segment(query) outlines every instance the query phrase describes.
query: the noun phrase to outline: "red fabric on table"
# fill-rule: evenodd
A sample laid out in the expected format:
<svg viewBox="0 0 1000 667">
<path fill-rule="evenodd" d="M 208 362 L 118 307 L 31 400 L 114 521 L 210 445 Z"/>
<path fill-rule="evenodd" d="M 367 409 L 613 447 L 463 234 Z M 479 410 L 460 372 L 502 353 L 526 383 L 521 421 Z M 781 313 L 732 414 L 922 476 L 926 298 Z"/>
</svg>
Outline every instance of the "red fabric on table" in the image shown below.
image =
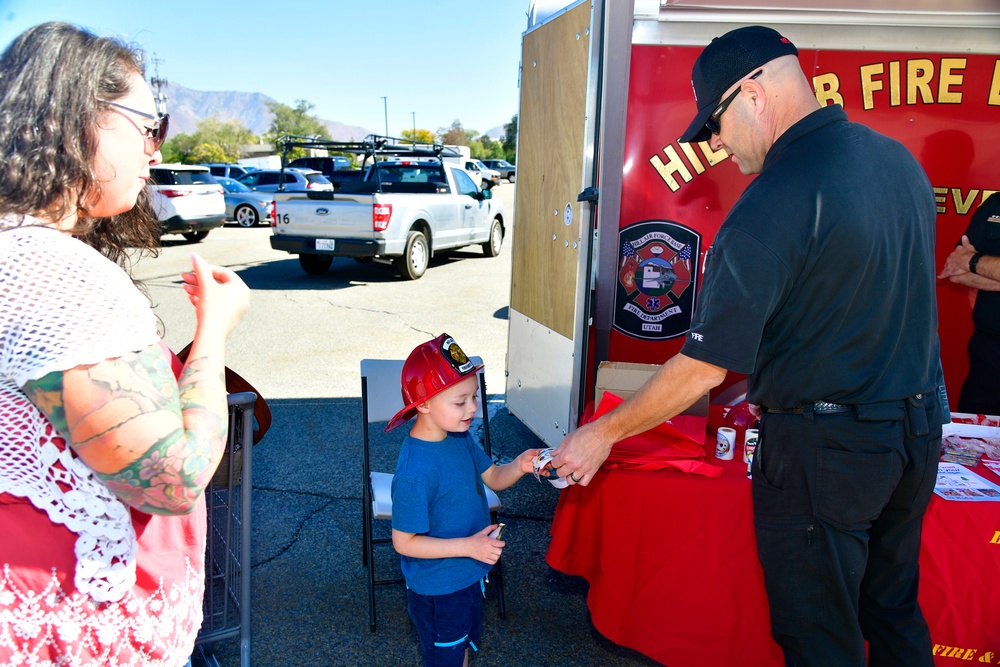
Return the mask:
<svg viewBox="0 0 1000 667">
<path fill-rule="evenodd" d="M 636 649 L 671 667 L 728 667 L 739 664 L 767 667 L 783 665 L 779 647 L 771 640 L 762 575 L 757 558 L 752 523 L 750 487 L 739 452 L 734 461 L 718 461 L 714 456 L 714 441 L 704 449 L 723 472 L 715 479 L 669 471 L 601 470 L 587 487 L 571 486 L 562 491 L 551 529 L 552 538 L 546 561 L 557 570 L 589 580 L 588 604 L 595 627 L 611 641 Z"/>
<path fill-rule="evenodd" d="M 614 445 L 604 464 L 605 468 L 620 468 L 649 471 L 654 470 L 675 469 L 683 472 L 715 477 L 721 475 L 721 468 L 703 462 L 706 453 L 704 448 L 706 417 L 680 415 L 645 432 L 622 440 Z M 610 392 L 605 392 L 595 413 L 591 417 L 588 409 L 583 423 L 596 419 L 612 410 L 623 402 L 622 398 Z"/>
<path fill-rule="evenodd" d="M 734 461 L 715 461 L 723 470 L 721 478 L 713 479 L 675 472 L 604 469 L 585 487 L 572 485 L 562 491 L 553 521 L 547 563 L 562 572 L 583 577 L 589 581 L 588 604 L 595 627 L 611 641 L 637 650 L 671 667 L 727 667 L 738 664 L 756 667 L 781 667 L 781 651 L 771 638 L 767 604 L 753 530 L 751 492 L 739 451 Z M 929 624 L 938 667 L 1000 662 L 1000 597 L 994 593 L 1000 574 L 1000 502 L 951 502 L 934 495 L 924 521 L 921 557 L 920 605 Z M 1000 485 L 1000 478 L 981 465 L 974 472 Z"/>
<path fill-rule="evenodd" d="M 924 519 L 920 560 L 921 574 L 919 597 L 921 608 L 928 623 L 935 646 L 935 664 L 941 666 L 955 666 L 973 663 L 999 664 L 1000 657 L 1000 596 L 995 592 L 1000 578 L 1000 502 L 951 501 L 934 495 Z M 1000 484 L 1000 478 L 980 463 L 973 471 L 993 483 Z"/>
</svg>

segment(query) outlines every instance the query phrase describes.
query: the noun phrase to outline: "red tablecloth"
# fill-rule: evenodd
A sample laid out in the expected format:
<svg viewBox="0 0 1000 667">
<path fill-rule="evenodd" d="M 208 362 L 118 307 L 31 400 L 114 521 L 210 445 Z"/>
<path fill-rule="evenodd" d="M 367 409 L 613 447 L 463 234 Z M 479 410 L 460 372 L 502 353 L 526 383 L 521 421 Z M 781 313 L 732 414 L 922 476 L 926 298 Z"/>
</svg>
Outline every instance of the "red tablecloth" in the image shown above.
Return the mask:
<svg viewBox="0 0 1000 667">
<path fill-rule="evenodd" d="M 782 667 L 781 651 L 771 638 L 767 605 L 753 531 L 751 489 L 738 446 L 736 461 L 719 461 L 711 454 L 704 460 L 724 467 L 718 479 L 670 471 L 602 470 L 587 487 L 571 486 L 562 491 L 552 526 L 547 562 L 557 570 L 586 578 L 590 584 L 588 604 L 595 627 L 610 640 L 635 649 L 670 667 L 730 667 L 734 665 Z M 920 602 L 931 629 L 937 665 L 1000 664 L 1000 596 L 994 588 L 1000 583 L 1000 502 L 950 502 L 934 496 L 925 519 L 921 557 Z M 1000 479 L 981 465 L 975 471 L 996 484 Z"/>
</svg>

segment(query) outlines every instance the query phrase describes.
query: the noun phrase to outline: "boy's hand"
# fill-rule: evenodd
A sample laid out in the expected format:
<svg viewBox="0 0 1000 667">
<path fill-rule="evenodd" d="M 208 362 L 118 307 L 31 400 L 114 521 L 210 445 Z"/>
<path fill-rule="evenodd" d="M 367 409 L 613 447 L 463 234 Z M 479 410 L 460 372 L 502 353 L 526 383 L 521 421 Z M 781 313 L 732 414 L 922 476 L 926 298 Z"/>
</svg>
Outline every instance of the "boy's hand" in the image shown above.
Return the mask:
<svg viewBox="0 0 1000 667">
<path fill-rule="evenodd" d="M 469 556 L 477 560 L 490 564 L 495 564 L 500 557 L 506 541 L 490 538 L 488 534 L 497 528 L 498 524 L 491 524 L 478 533 L 467 538 L 471 547 Z"/>
<path fill-rule="evenodd" d="M 532 473 L 534 472 L 534 460 L 542 450 L 540 447 L 535 449 L 528 449 L 521 453 L 515 460 L 519 469 L 523 474 Z"/>
</svg>

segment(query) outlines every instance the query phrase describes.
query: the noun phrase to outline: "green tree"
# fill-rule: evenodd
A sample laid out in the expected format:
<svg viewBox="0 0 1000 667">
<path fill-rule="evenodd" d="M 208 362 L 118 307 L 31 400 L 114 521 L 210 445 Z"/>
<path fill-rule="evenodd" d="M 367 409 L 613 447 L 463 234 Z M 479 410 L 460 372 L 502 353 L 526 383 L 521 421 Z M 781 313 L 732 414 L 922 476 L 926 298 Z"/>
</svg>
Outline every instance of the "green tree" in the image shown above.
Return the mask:
<svg viewBox="0 0 1000 667">
<path fill-rule="evenodd" d="M 518 128 L 518 115 L 514 113 L 510 122 L 504 125 L 505 134 L 502 143 L 505 159 L 510 162 L 516 164 L 516 155 Z"/>
<path fill-rule="evenodd" d="M 177 134 L 169 137 L 160 149 L 164 163 L 188 163 L 187 156 L 191 154 L 197 142 L 196 136 L 191 134 Z"/>
<path fill-rule="evenodd" d="M 503 144 L 499 141 L 495 141 L 487 135 L 483 135 L 476 140 L 482 145 L 483 152 L 482 159 L 501 159 L 505 158 L 505 152 L 503 148 Z"/>
<path fill-rule="evenodd" d="M 262 136 L 265 140 L 275 145 L 276 150 L 281 150 L 276 141 L 281 137 L 287 135 L 304 136 L 322 139 L 330 139 L 329 131 L 324 123 L 318 118 L 307 113 L 316 106 L 305 100 L 296 100 L 295 108 L 276 102 L 267 101 L 266 104 L 273 117 L 270 129 Z M 289 159 L 305 156 L 305 151 L 301 149 L 294 149 L 287 154 Z"/>
<path fill-rule="evenodd" d="M 167 140 L 161 149 L 161 153 L 165 162 L 195 163 L 200 162 L 234 162 L 245 155 L 245 146 L 256 141 L 254 135 L 238 120 L 221 120 L 214 116 L 199 122 L 196 131 L 192 134 L 178 134 Z"/>
<path fill-rule="evenodd" d="M 466 144 L 470 149 L 470 156 L 474 159 L 483 159 L 486 155 L 483 145 L 479 139 L 472 139 Z"/>
<path fill-rule="evenodd" d="M 216 144 L 212 143 L 200 143 L 194 147 L 193 151 L 187 156 L 189 161 L 193 163 L 230 162 L 232 161 L 222 148 Z"/>
<path fill-rule="evenodd" d="M 219 148 L 226 159 L 222 161 L 233 162 L 246 156 L 245 146 L 256 142 L 256 137 L 239 120 L 231 119 L 225 121 L 213 116 L 199 122 L 196 133 L 201 143 L 212 144 Z"/>
<path fill-rule="evenodd" d="M 420 128 L 415 131 L 411 129 L 406 129 L 401 132 L 401 138 L 418 143 L 432 144 L 436 142 L 437 140 L 436 134 L 429 130 Z"/>
</svg>

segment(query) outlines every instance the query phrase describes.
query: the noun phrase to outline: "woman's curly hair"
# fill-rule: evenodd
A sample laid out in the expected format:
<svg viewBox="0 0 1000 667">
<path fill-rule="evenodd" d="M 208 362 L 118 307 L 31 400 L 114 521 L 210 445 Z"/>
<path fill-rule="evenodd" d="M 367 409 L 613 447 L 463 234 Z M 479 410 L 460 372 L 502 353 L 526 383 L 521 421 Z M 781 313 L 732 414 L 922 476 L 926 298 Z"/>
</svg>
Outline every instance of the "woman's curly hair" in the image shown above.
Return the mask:
<svg viewBox="0 0 1000 667">
<path fill-rule="evenodd" d="M 110 218 L 93 218 L 88 214 L 86 202 L 94 202 L 103 189 L 94 168 L 99 136 L 99 118 L 107 109 L 99 100 L 114 101 L 131 93 L 131 75 L 145 73 L 145 53 L 114 38 L 99 37 L 71 24 L 51 21 L 26 30 L 0 56 L 0 216 L 34 215 L 57 221 L 76 211 L 79 218 L 73 234 L 120 265 L 128 269 L 130 248 L 154 255 L 159 247 L 160 227 L 146 190 L 141 192 L 134 209 Z"/>
</svg>

